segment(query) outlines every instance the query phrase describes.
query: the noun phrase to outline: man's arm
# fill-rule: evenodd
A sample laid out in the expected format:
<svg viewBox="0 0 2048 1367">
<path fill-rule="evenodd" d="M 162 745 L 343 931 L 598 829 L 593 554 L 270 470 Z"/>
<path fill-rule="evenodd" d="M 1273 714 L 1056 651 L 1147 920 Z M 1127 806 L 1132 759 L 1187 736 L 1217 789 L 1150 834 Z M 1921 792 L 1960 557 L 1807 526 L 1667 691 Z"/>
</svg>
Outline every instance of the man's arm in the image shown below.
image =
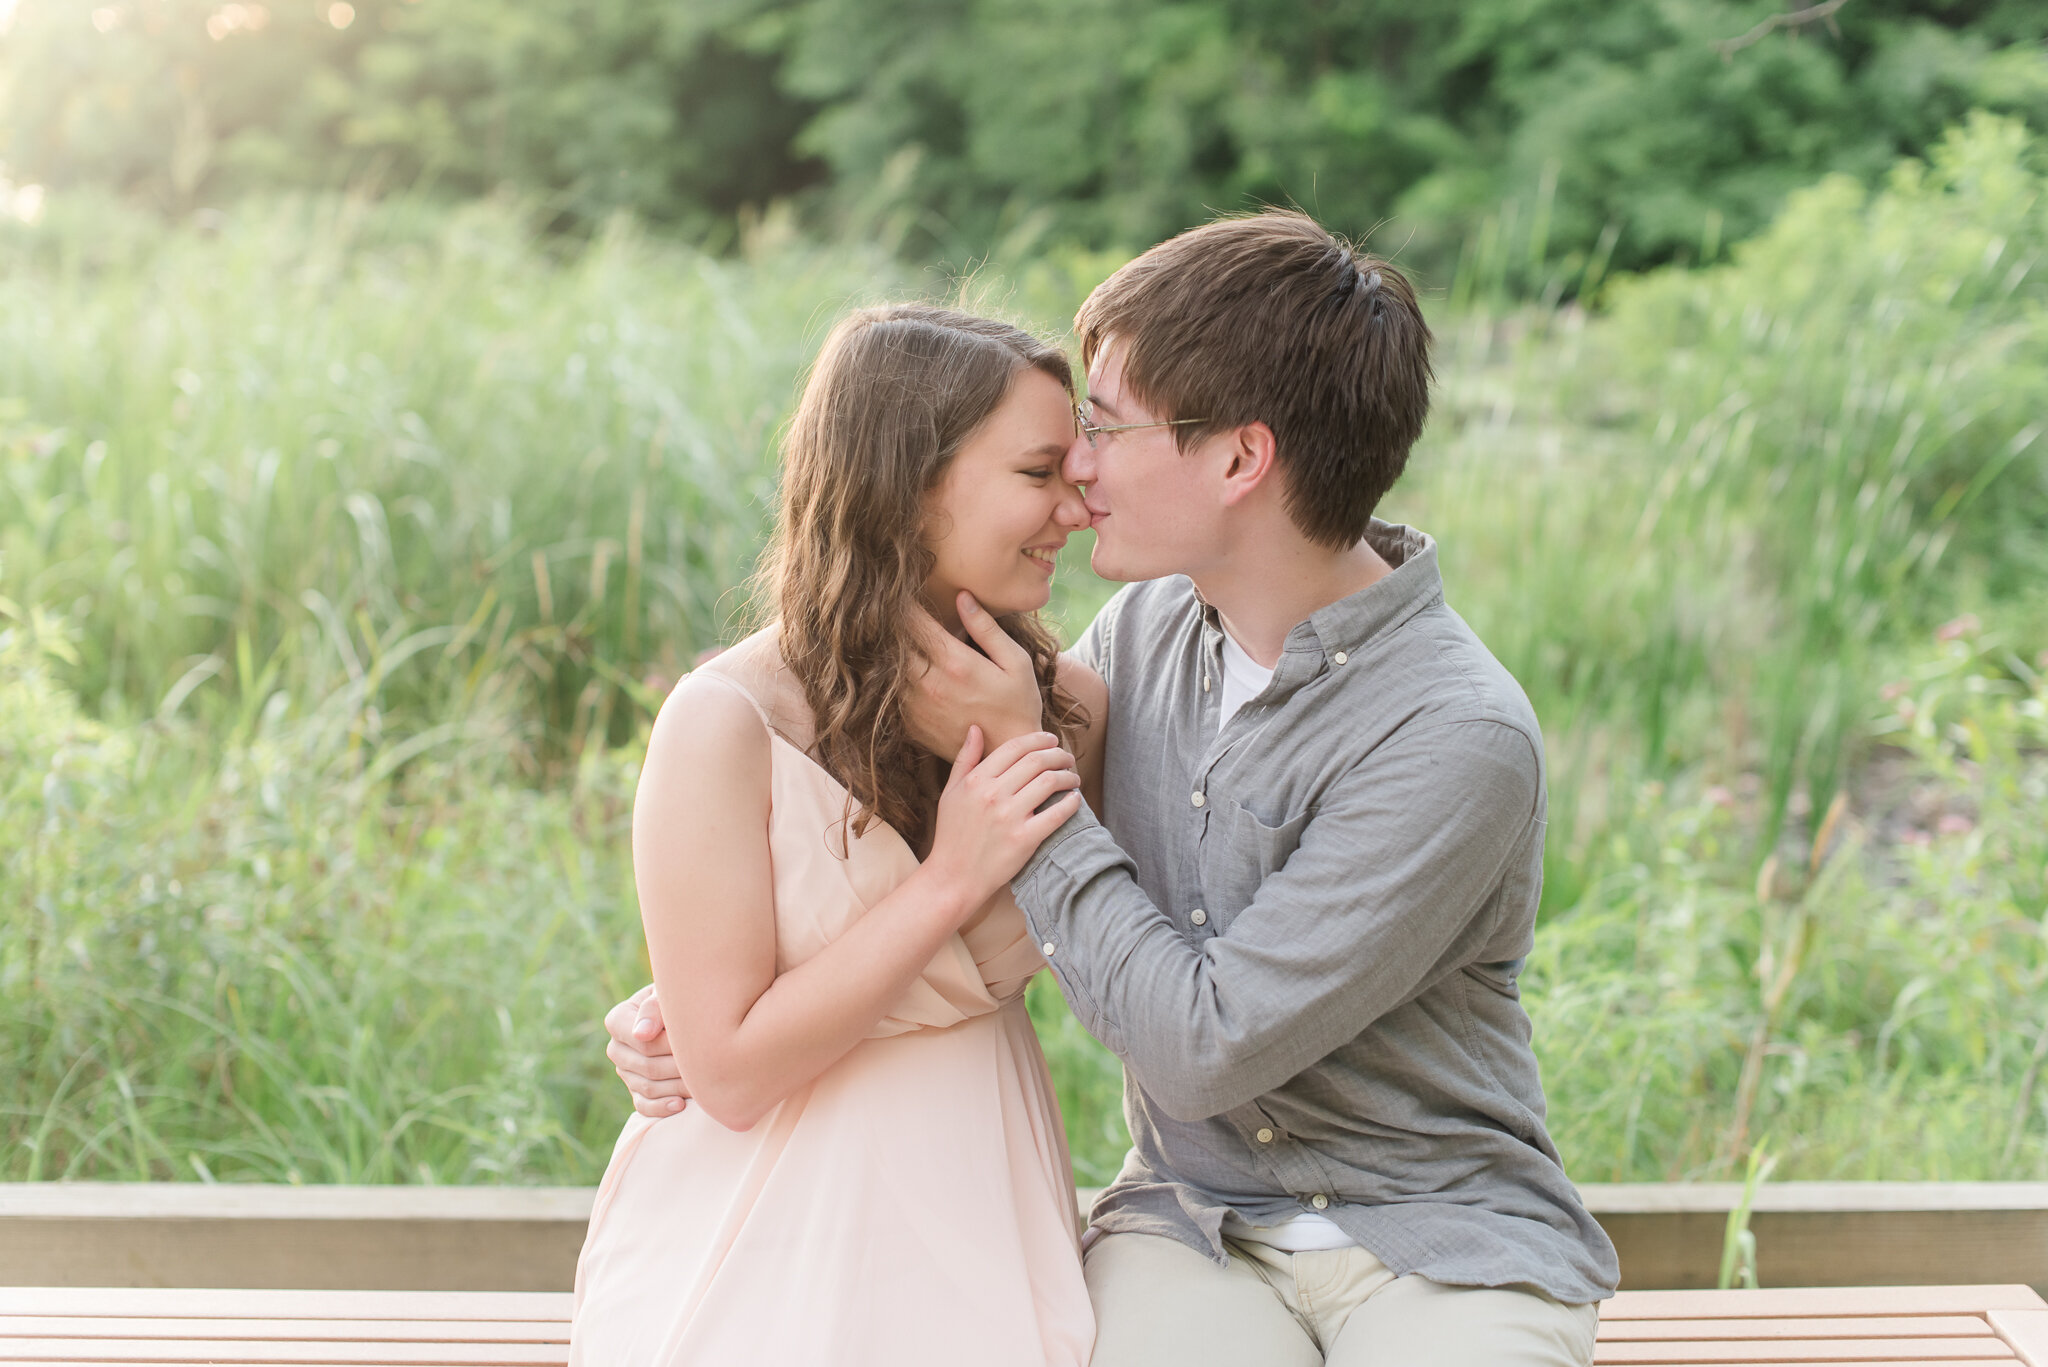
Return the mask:
<svg viewBox="0 0 2048 1367">
<path fill-rule="evenodd" d="M 1497 721 L 1463 721 L 1435 726 L 1380 747 L 1325 795 L 1284 867 L 1267 878 L 1225 933 L 1191 945 L 1139 889 L 1128 858 L 1086 811 L 1071 819 L 1022 871 L 1013 888 L 1037 939 L 1053 946 L 1050 965 L 1084 1024 L 1129 1066 L 1137 1083 L 1171 1116 L 1194 1120 L 1227 1111 L 1279 1086 L 1466 961 L 1496 929 L 1478 916 L 1512 855 L 1529 837 L 1539 795 L 1537 754 L 1524 734 Z"/>
</svg>

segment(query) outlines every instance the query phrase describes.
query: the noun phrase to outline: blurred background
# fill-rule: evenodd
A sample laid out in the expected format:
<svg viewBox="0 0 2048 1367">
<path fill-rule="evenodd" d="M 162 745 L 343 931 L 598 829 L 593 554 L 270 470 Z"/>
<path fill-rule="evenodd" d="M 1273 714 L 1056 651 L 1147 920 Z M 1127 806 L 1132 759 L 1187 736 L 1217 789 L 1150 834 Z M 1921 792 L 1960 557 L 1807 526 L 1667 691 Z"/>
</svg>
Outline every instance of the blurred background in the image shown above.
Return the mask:
<svg viewBox="0 0 2048 1367">
<path fill-rule="evenodd" d="M 2015 0 L 1480 0 L 1426 7 L 1361 0 L 704 0 L 658 7 L 618 0 L 0 0 L 0 1179 L 594 1182 L 627 1108 L 601 1052 L 600 1012 L 646 979 L 626 841 L 634 772 L 652 708 L 699 653 L 745 630 L 745 581 L 772 506 L 775 443 L 802 368 L 839 311 L 892 296 L 959 300 L 1060 335 L 1080 298 L 1129 255 L 1218 211 L 1293 203 L 1400 263 L 1419 283 L 1439 342 L 1437 410 L 1408 476 L 1382 511 L 1439 537 L 1450 599 L 1524 683 L 1547 729 L 1552 813 L 1539 947 L 1524 980 L 1560 1147 L 1581 1182 L 1726 1177 L 1768 1158 L 1778 1177 L 2048 1179 L 2048 9 Z M 1043 980 L 1032 991 L 1085 1185 L 1111 1176 L 1124 1149 L 1117 1071 Z M 1112 589 L 1089 575 L 1084 536 L 1066 554 L 1053 611 L 1071 636 Z"/>
</svg>

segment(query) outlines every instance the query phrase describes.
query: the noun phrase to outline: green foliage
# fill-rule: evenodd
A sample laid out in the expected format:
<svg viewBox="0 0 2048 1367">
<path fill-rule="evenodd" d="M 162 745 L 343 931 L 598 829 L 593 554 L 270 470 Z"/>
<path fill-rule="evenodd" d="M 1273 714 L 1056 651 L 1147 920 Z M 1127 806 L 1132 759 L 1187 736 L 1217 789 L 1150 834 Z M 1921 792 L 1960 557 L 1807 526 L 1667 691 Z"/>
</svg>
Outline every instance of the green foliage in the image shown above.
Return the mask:
<svg viewBox="0 0 2048 1367">
<path fill-rule="evenodd" d="M 215 226 L 169 230 L 57 196 L 44 223 L 0 235 L 0 1062 L 0 1139 L 23 1175 L 218 1177 L 590 1181 L 624 1112 L 597 1045 L 597 1013 L 641 978 L 624 823 L 645 705 L 736 614 L 773 485 L 768 453 L 801 365 L 840 303 L 918 284 L 871 252 L 809 246 L 766 221 L 726 259 L 613 231 L 586 244 L 539 238 L 502 206 L 243 205 Z M 1440 537 L 1450 598 L 1523 681 L 1546 725 L 1552 805 L 1544 919 L 1525 980 L 1561 1150 L 1583 1180 L 1731 1175 L 1763 1137 L 1789 1177 L 2047 1177 L 2048 888 L 2043 456 L 2043 174 L 2015 125 L 1983 121 L 1874 192 L 1824 182 L 1724 265 L 1615 284 L 1606 311 L 1443 312 L 1440 415 L 1388 510 Z M 1116 1069 L 1040 982 L 1031 995 L 1084 1181 L 1113 1173 L 1123 1148 Z M 1115 257 L 1065 248 L 974 289 L 1047 319 L 1061 317 Z M 1077 537 L 1054 606 L 1071 633 L 1107 590 L 1079 571 Z"/>
<path fill-rule="evenodd" d="M 540 792 L 513 782 L 478 720 L 459 758 L 416 764 L 403 784 L 384 778 L 349 741 L 360 720 L 338 699 L 297 718 L 272 705 L 225 734 L 180 721 L 112 729 L 84 718 L 22 627 L 0 628 L 0 852 L 0 1144 L 7 1180 L 102 1177 L 345 1182 L 535 1180 L 598 1171 L 624 1113 L 601 1052 L 600 1012 L 644 977 L 624 849 L 634 768 L 626 756 L 594 756 L 571 781 Z"/>
<path fill-rule="evenodd" d="M 510 6 L 479 0 L 366 0 L 348 4 L 219 3 L 215 0 L 25 0 L 0 46 L 0 161 L 53 185 L 108 184 L 174 210 L 250 190 L 339 185 L 350 180 L 476 194 L 506 184 L 544 198 L 558 214 L 592 227 L 620 208 L 663 222 L 699 222 L 800 189 L 817 172 L 788 145 L 808 110 L 774 89 L 774 59 L 744 32 L 745 3 L 644 6 L 608 0 L 554 0 Z"/>
<path fill-rule="evenodd" d="M 1772 228 L 1711 271 L 1669 271 L 1615 286 L 1606 318 L 1568 311 L 1532 332 L 1513 334 L 1471 314 L 1450 334 L 1433 480 L 1395 491 L 1395 503 L 1427 526 L 1462 525 L 1445 550 L 1460 602 L 1566 746 L 1554 748 L 1565 803 L 1606 801 L 1572 764 L 1622 759 L 1652 778 L 1700 761 L 1764 776 L 1772 830 L 1799 789 L 1823 806 L 1836 788 L 1882 650 L 1948 616 L 1959 581 L 2003 597 L 2048 580 L 2048 447 L 2039 442 L 2048 405 L 2048 190 L 2035 147 L 2014 124 L 1983 118 L 1943 142 L 1930 166 L 1907 162 L 1875 197 L 1838 178 L 1796 197 Z M 1552 824 L 1552 846 L 1577 840 L 1567 807 Z"/>
<path fill-rule="evenodd" d="M 1075 1180 L 1080 1186 L 1103 1186 L 1111 1183 L 1120 1169 L 1130 1143 L 1122 1109 L 1123 1076 L 1118 1060 L 1087 1034 L 1069 1008 L 1049 972 L 1034 979 L 1027 990 L 1027 1005 L 1048 1062 L 1067 1135 Z"/>
<path fill-rule="evenodd" d="M 211 678 L 250 708 L 277 687 L 308 703 L 347 689 L 366 695 L 365 740 L 437 726 L 508 689 L 537 703 L 525 748 L 560 756 L 595 736 L 629 739 L 651 675 L 672 680 L 729 625 L 773 501 L 772 444 L 800 368 L 834 311 L 897 278 L 879 258 L 761 241 L 759 259 L 726 260 L 645 242 L 622 228 L 558 261 L 511 214 L 484 204 L 431 218 L 331 203 L 246 208 L 211 233 L 190 228 L 132 241 L 92 221 L 0 238 L 0 392 L 64 425 L 16 444 L 0 468 L 0 560 L 17 596 L 61 607 L 81 631 L 76 688 L 107 711 L 167 711 Z"/>
<path fill-rule="evenodd" d="M 1553 1131 L 1578 1180 L 1665 1180 L 1736 1175 L 1748 1138 L 1767 1132 L 1782 1176 L 1816 1179 L 2037 1179 L 2048 1176 L 2048 1019 L 2048 832 L 2040 821 L 2048 786 L 2048 650 L 2031 665 L 1993 635 L 1972 635 L 1916 650 L 1909 673 L 1871 727 L 1894 745 L 1865 775 L 1855 806 L 1809 850 L 1750 884 L 1743 852 L 1762 808 L 1753 796 L 1688 784 L 1642 784 L 1608 823 L 1606 871 L 1542 928 L 1524 981 L 1542 1057 Z"/>
<path fill-rule="evenodd" d="M 1512 282 L 1532 296 L 1610 255 L 1625 266 L 1713 254 L 1766 223 L 1786 193 L 1831 171 L 1871 180 L 1974 107 L 2003 111 L 2048 127 L 2048 17 L 2022 0 L 1849 0 L 1825 19 L 1742 38 L 1785 10 L 1762 0 L 1480 0 L 1450 7 L 1310 0 L 1015 0 L 934 6 L 917 0 L 714 0 L 660 7 L 609 0 L 385 0 L 270 8 L 264 0 L 21 0 L 0 46 L 0 157 L 28 180 L 131 186 L 176 209 L 252 187 L 336 185 L 353 176 L 471 193 L 509 183 L 584 225 L 624 208 L 652 220 L 702 225 L 801 191 L 830 231 L 883 236 L 917 254 L 1019 260 L 1040 240 L 1134 249 L 1225 209 L 1292 200 L 1352 233 L 1373 229 L 1444 283 L 1458 254 L 1513 239 Z"/>
<path fill-rule="evenodd" d="M 1774 35 L 1724 55 L 1720 40 L 1737 38 L 1774 7 L 1707 0 L 1586 5 L 1579 0 L 1493 0 L 1434 8 L 1378 3 L 1149 3 L 1103 6 L 1060 0 L 950 8 L 859 0 L 811 0 L 790 33 L 785 83 L 822 109 L 802 138 L 844 181 L 863 187 L 885 176 L 893 158 L 917 156 L 904 190 L 922 232 L 943 249 L 980 251 L 1021 230 L 1138 246 L 1225 209 L 1289 200 L 1354 233 L 1386 223 L 1384 248 L 1405 247 L 1441 275 L 1463 238 L 1506 207 L 1532 260 L 1514 264 L 1532 293 L 1554 269 L 1578 270 L 1612 224 L 1624 265 L 1701 253 L 1760 228 L 1786 193 L 1830 170 L 1873 178 L 1976 105 L 2048 120 L 2048 63 L 2035 45 L 2048 23 L 2028 7 L 1856 2 L 1823 27 Z"/>
</svg>

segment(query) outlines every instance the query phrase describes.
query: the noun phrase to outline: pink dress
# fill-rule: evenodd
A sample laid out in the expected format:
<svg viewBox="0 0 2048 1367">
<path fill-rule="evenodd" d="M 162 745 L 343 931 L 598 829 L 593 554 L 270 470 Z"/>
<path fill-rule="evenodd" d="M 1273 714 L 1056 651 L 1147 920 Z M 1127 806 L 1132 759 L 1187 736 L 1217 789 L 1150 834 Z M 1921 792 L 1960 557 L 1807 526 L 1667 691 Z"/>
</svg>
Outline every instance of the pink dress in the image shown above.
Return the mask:
<svg viewBox="0 0 2048 1367">
<path fill-rule="evenodd" d="M 601 1184 L 578 1268 L 570 1361 L 580 1367 L 882 1367 L 1085 1367 L 1095 1328 L 1078 1258 L 1076 1203 L 1061 1117 L 1022 991 L 1043 963 L 1007 893 L 961 930 L 859 1046 L 745 1132 L 727 1131 L 697 1106 L 658 1121 L 635 1114 L 626 1124 Z M 790 689 L 774 655 L 772 628 L 701 670 L 746 694 L 770 725 L 772 762 L 770 837 L 779 973 L 817 953 L 916 868 L 916 857 L 894 829 L 877 822 L 838 855 L 845 789 L 785 735 Z"/>
</svg>

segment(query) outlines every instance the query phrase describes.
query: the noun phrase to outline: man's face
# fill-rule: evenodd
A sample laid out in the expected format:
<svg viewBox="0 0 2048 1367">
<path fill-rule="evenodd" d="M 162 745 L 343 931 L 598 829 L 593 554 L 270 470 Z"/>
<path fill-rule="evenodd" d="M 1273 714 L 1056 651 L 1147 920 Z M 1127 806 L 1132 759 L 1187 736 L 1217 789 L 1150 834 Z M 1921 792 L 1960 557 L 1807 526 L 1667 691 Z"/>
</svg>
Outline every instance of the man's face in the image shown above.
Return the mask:
<svg viewBox="0 0 2048 1367">
<path fill-rule="evenodd" d="M 1136 430 L 1102 433 L 1092 441 L 1077 432 L 1061 469 L 1068 483 L 1086 486 L 1085 502 L 1096 537 L 1091 563 L 1097 574 L 1109 580 L 1134 581 L 1195 572 L 1217 545 L 1218 519 L 1223 509 L 1212 454 L 1200 443 L 1183 453 L 1175 443 L 1172 426 L 1146 426 Z M 1088 373 L 1088 399 L 1083 409 L 1091 423 L 1104 427 L 1158 423 L 1166 416 L 1150 411 L 1124 388 L 1124 346 L 1113 339 L 1099 351 Z"/>
</svg>

